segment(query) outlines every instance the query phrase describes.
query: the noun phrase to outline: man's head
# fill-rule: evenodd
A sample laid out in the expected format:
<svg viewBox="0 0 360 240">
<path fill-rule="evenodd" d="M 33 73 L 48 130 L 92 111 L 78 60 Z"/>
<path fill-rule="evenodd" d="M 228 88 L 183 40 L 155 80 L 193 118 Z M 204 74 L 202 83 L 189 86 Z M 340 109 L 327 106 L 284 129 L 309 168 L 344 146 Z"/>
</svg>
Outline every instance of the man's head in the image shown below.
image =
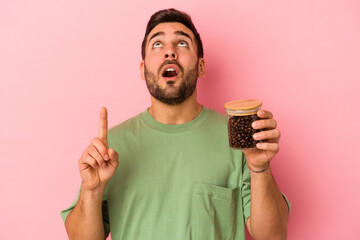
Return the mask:
<svg viewBox="0 0 360 240">
<path fill-rule="evenodd" d="M 192 21 L 190 16 L 187 13 L 179 11 L 175 9 L 171 8 L 172 9 L 167 9 L 161 10 L 153 14 L 148 22 L 145 33 L 144 39 L 143 39 L 141 52 L 143 61 L 145 59 L 145 55 L 146 45 L 148 38 L 149 33 L 160 23 L 175 22 L 181 23 L 191 30 L 194 35 L 196 44 L 197 46 L 197 54 L 198 58 L 203 58 L 204 53 L 203 52 L 203 47 L 202 42 L 200 36 L 195 27 Z"/>
<path fill-rule="evenodd" d="M 185 13 L 172 9 L 158 11 L 151 18 L 148 24 L 142 46 L 142 51 L 143 59 L 140 64 L 141 76 L 145 80 L 150 93 L 154 98 L 164 103 L 171 105 L 177 105 L 183 102 L 191 96 L 192 96 L 196 88 L 197 78 L 203 76 L 205 72 L 205 65 L 200 37 L 195 28 L 189 16 Z"/>
</svg>

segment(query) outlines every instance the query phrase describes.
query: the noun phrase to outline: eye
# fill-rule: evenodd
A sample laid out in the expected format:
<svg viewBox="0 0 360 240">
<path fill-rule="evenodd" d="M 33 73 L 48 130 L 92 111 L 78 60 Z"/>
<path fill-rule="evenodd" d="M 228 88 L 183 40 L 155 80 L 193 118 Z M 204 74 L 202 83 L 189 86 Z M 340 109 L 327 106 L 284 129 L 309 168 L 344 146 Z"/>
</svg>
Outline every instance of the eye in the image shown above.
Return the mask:
<svg viewBox="0 0 360 240">
<path fill-rule="evenodd" d="M 180 41 L 178 44 L 178 46 L 185 47 L 187 47 L 188 46 L 187 42 L 183 41 Z"/>
<path fill-rule="evenodd" d="M 162 43 L 158 41 L 153 44 L 153 48 L 157 48 L 162 47 Z"/>
</svg>

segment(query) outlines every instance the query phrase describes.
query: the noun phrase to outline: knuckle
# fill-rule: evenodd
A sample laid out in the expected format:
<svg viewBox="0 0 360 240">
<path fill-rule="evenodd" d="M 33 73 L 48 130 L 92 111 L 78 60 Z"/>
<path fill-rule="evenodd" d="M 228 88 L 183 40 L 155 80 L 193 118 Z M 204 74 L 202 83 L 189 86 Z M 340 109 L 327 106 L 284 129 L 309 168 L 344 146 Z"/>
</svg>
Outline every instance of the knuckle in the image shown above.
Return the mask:
<svg viewBox="0 0 360 240">
<path fill-rule="evenodd" d="M 94 168 L 96 168 L 97 164 L 97 162 L 93 159 L 89 162 L 89 166 L 90 165 Z"/>
<path fill-rule="evenodd" d="M 277 121 L 274 119 L 273 118 L 273 123 L 275 129 L 277 126 Z"/>
<path fill-rule="evenodd" d="M 97 165 L 95 164 L 98 162 L 95 158 L 89 157 L 88 162 L 89 160 L 89 163 Z"/>
<path fill-rule="evenodd" d="M 276 128 L 277 137 L 280 138 L 281 134 L 281 132 L 277 129 Z"/>
<path fill-rule="evenodd" d="M 101 155 L 99 155 L 95 158 L 93 158 L 97 161 L 96 162 L 100 164 L 104 162 L 104 161 Z"/>
<path fill-rule="evenodd" d="M 108 153 L 108 152 L 105 147 L 106 146 L 101 145 L 101 147 L 99 147 L 99 151 L 102 156 L 103 156 Z"/>
<path fill-rule="evenodd" d="M 98 142 L 98 137 L 94 137 L 91 141 L 91 144 L 94 145 Z"/>
<path fill-rule="evenodd" d="M 100 151 L 100 154 L 101 158 L 105 160 L 105 155 L 108 153 Z M 110 155 L 107 156 L 110 158 Z"/>
<path fill-rule="evenodd" d="M 81 165 L 85 163 L 85 164 L 89 164 L 89 161 L 87 157 L 84 157 L 79 160 L 79 165 Z"/>
<path fill-rule="evenodd" d="M 88 152 L 92 152 L 96 149 L 94 145 L 90 145 L 88 151 Z"/>
<path fill-rule="evenodd" d="M 276 144 L 274 146 L 274 151 L 278 152 L 279 148 L 279 146 L 280 145 Z"/>
<path fill-rule="evenodd" d="M 85 162 L 90 163 L 93 161 L 93 158 L 89 156 L 91 155 L 87 155 L 85 159 L 84 160 Z"/>
<path fill-rule="evenodd" d="M 259 128 L 263 128 L 265 123 L 265 120 L 259 120 L 258 123 L 259 124 Z"/>
<path fill-rule="evenodd" d="M 269 149 L 269 144 L 267 142 L 263 142 L 262 145 L 262 149 L 265 150 Z"/>
<path fill-rule="evenodd" d="M 258 137 L 259 135 L 259 139 L 261 139 L 265 138 L 266 134 L 266 132 L 259 132 L 258 135 L 259 133 Z"/>
</svg>

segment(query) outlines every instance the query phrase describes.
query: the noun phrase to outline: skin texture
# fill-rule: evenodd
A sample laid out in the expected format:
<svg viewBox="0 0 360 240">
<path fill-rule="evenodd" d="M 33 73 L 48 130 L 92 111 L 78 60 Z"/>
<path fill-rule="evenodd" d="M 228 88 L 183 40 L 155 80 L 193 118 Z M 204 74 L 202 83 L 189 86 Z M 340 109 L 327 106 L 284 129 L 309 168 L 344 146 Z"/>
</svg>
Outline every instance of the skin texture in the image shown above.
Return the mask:
<svg viewBox="0 0 360 240">
<path fill-rule="evenodd" d="M 255 129 L 267 129 L 264 131 L 254 134 L 253 138 L 257 140 L 262 140 L 266 142 L 256 144 L 256 149 L 243 150 L 246 158 L 248 167 L 256 172 L 267 168 L 264 172 L 256 173 L 250 171 L 251 175 L 251 214 L 246 224 L 251 235 L 256 239 L 286 239 L 287 233 L 287 226 L 289 214 L 288 207 L 273 177 L 269 166 L 270 162 L 275 156 L 279 150 L 280 131 L 276 129 L 277 124 L 271 112 L 264 110 L 259 110 L 257 114 L 260 120 L 254 122 L 252 127 Z"/>
<path fill-rule="evenodd" d="M 188 97 L 192 95 L 196 87 L 197 81 L 197 71 L 196 66 L 188 71 L 184 73 L 183 67 L 174 59 L 172 60 L 167 60 L 160 66 L 158 71 L 158 75 L 148 70 L 145 65 L 144 67 L 146 83 L 148 89 L 151 96 L 162 102 L 166 104 L 172 105 L 176 105 L 181 103 L 187 99 Z M 166 89 L 161 88 L 158 83 L 161 76 L 162 69 L 169 64 L 178 66 L 179 72 L 183 77 L 183 81 L 181 81 L 180 86 L 177 88 L 173 86 L 175 84 L 171 81 L 168 81 L 167 85 L 168 85 Z"/>
<path fill-rule="evenodd" d="M 190 89 L 182 100 L 172 105 L 167 104 L 152 94 L 150 88 L 151 98 L 151 105 L 148 112 L 157 120 L 163 123 L 170 124 L 177 124 L 190 121 L 198 115 L 201 110 L 201 106 L 196 100 L 196 83 L 198 77 L 203 77 L 205 73 L 205 62 L 203 58 L 197 58 L 197 47 L 195 43 L 194 36 L 190 29 L 179 23 L 161 23 L 156 26 L 149 34 L 148 40 L 146 44 L 146 51 L 145 59 L 140 64 L 141 75 L 142 79 L 146 81 L 148 86 L 152 84 L 162 91 L 168 97 L 177 97 L 181 91 L 182 86 L 186 86 Z M 177 78 L 170 81 L 162 76 L 162 70 L 167 62 L 175 62 L 179 67 L 179 74 Z M 152 73 L 152 78 L 148 78 L 149 73 Z M 171 115 L 170 119 L 164 115 Z M 171 120 L 177 118 L 176 123 Z"/>
<path fill-rule="evenodd" d="M 69 238 L 70 239 L 86 239 L 90 240 L 95 239 L 105 239 L 105 234 L 102 219 L 102 210 L 101 210 L 103 194 L 107 183 L 114 174 L 118 165 L 118 155 L 112 148 L 108 149 L 107 134 L 108 127 L 107 110 L 104 106 L 100 111 L 99 132 L 99 136 L 92 139 L 88 147 L 86 148 L 78 162 L 80 175 L 82 179 L 81 190 L 79 200 L 73 211 L 71 211 L 66 220 L 65 225 Z"/>
<path fill-rule="evenodd" d="M 142 78 L 146 83 L 150 92 L 151 104 L 148 110 L 154 119 L 165 124 L 181 124 L 193 120 L 202 111 L 202 106 L 197 100 L 196 81 L 205 75 L 205 59 L 197 57 L 197 47 L 195 43 L 193 33 L 181 23 L 172 22 L 158 24 L 150 33 L 146 44 L 145 59 L 140 62 L 140 73 Z M 118 164 L 118 154 L 112 149 L 108 149 L 107 138 L 107 113 L 106 108 L 102 108 L 100 114 L 99 137 L 94 138 L 79 160 L 79 169 L 82 180 L 82 187 L 79 201 L 75 208 L 68 216 L 65 224 L 70 239 L 104 239 L 105 235 L 102 220 L 101 203 L 103 194 L 107 183 L 114 174 Z M 286 233 L 288 218 L 288 208 L 284 199 L 274 180 L 270 167 L 261 173 L 251 173 L 251 215 L 246 224 L 251 235 L 256 239 L 286 239 Z M 279 145 L 280 131 L 276 129 L 276 123 L 270 111 L 259 110 L 257 114 L 262 119 L 255 122 L 254 128 L 267 129 L 253 138 L 266 141 L 257 145 L 257 149 L 244 151 L 249 168 L 255 170 L 261 170 L 267 167 L 278 151 Z M 177 67 L 180 72 L 176 78 L 169 79 L 162 77 L 162 69 L 170 63 Z"/>
</svg>

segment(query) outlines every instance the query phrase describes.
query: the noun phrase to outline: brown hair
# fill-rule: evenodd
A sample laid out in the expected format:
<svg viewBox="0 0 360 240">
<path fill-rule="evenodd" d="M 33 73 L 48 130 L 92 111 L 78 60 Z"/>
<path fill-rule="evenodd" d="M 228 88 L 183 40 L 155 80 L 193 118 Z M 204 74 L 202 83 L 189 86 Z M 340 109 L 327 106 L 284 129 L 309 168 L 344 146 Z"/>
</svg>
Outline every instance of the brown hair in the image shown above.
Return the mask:
<svg viewBox="0 0 360 240">
<path fill-rule="evenodd" d="M 142 47 L 141 52 L 143 61 L 145 58 L 145 52 L 146 44 L 148 36 L 152 29 L 156 27 L 158 24 L 168 22 L 177 22 L 181 23 L 191 30 L 193 33 L 195 37 L 195 42 L 197 46 L 197 54 L 198 58 L 203 57 L 204 53 L 203 54 L 203 49 L 202 42 L 200 36 L 195 27 L 191 19 L 190 15 L 184 12 L 171 8 L 172 9 L 167 9 L 161 10 L 153 14 L 150 19 L 147 25 L 145 35 L 142 43 Z"/>
</svg>

